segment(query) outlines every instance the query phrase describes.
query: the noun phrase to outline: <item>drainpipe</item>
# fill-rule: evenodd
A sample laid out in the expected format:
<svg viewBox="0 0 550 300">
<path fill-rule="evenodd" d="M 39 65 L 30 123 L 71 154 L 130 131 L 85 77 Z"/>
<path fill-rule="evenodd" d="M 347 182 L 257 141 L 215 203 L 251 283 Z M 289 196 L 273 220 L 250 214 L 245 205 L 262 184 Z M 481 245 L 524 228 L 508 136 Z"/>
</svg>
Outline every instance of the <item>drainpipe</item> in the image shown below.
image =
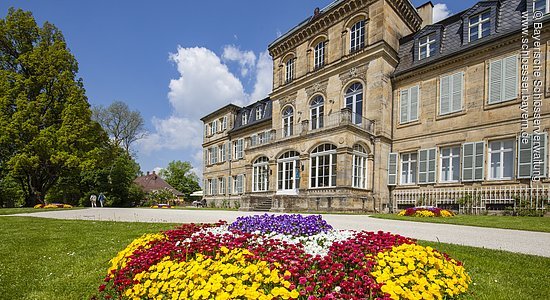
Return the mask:
<svg viewBox="0 0 550 300">
<path fill-rule="evenodd" d="M 372 178 L 372 192 L 374 204 L 373 202 L 373 208 L 375 211 L 376 213 L 376 206 L 375 187 L 375 176 L 376 156 L 376 145 L 375 140 L 376 140 L 374 136 L 370 136 L 372 137 L 370 139 L 373 145 L 373 159 Z"/>
<path fill-rule="evenodd" d="M 390 76 L 390 83 L 392 92 L 391 97 L 391 122 L 390 129 L 391 127 L 390 136 L 390 153 L 394 152 L 393 151 L 394 131 L 394 98 L 393 85 L 395 80 L 395 76 L 393 72 Z M 389 186 L 389 207 L 390 213 L 394 213 L 394 208 L 393 197 L 392 193 L 394 188 L 394 186 Z M 397 175 L 399 174 L 396 174 L 396 185 L 397 183 Z"/>
</svg>

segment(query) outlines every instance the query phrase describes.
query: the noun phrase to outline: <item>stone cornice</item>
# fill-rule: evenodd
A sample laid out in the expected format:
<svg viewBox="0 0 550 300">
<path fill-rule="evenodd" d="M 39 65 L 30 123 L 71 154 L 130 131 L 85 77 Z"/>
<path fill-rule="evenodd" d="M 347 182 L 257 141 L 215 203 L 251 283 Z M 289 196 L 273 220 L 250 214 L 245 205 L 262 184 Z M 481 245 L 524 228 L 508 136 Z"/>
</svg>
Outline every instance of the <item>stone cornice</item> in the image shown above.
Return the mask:
<svg viewBox="0 0 550 300">
<path fill-rule="evenodd" d="M 343 2 L 332 8 L 318 17 L 312 19 L 304 24 L 290 30 L 286 35 L 269 45 L 268 49 L 270 54 L 273 58 L 277 57 L 287 52 L 306 40 L 309 39 L 345 18 L 350 16 L 358 10 L 378 1 L 384 1 L 390 4 L 404 19 L 406 23 L 413 32 L 419 30 L 421 25 L 422 21 L 416 10 L 408 0 L 350 0 Z"/>
</svg>

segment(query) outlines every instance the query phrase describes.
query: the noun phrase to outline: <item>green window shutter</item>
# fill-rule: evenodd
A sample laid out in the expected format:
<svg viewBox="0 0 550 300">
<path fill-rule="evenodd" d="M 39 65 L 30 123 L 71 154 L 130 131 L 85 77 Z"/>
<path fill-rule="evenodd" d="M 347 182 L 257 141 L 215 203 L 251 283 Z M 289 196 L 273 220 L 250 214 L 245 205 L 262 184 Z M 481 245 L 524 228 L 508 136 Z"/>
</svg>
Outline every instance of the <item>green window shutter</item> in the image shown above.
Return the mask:
<svg viewBox="0 0 550 300">
<path fill-rule="evenodd" d="M 409 91 L 407 88 L 406 90 L 402 90 L 400 94 L 400 123 L 405 123 L 409 121 L 409 109 L 408 111 L 409 105 L 408 106 L 409 100 Z"/>
<path fill-rule="evenodd" d="M 489 63 L 489 103 L 497 103 L 503 100 L 501 98 L 502 93 L 503 81 L 502 75 L 503 71 L 503 60 L 497 60 Z"/>
<path fill-rule="evenodd" d="M 393 186 L 397 185 L 397 179 L 398 159 L 398 154 L 396 153 L 389 153 L 388 166 L 388 184 L 389 186 Z"/>
<path fill-rule="evenodd" d="M 441 77 L 440 82 L 440 115 L 446 114 L 450 113 L 451 105 L 451 77 L 449 76 L 444 76 L 446 77 Z"/>
<path fill-rule="evenodd" d="M 418 183 L 420 184 L 424 184 L 428 183 L 428 150 L 419 150 L 418 153 Z"/>
<path fill-rule="evenodd" d="M 232 155 L 231 142 L 227 142 L 226 145 L 226 150 L 227 160 L 230 161 L 231 161 Z"/>
<path fill-rule="evenodd" d="M 413 121 L 418 120 L 418 116 L 419 96 L 419 86 L 415 86 L 411 88 L 410 87 L 409 98 L 409 116 L 408 121 Z"/>
<path fill-rule="evenodd" d="M 534 160 L 538 165 L 537 167 L 540 172 L 541 173 L 532 175 L 541 175 L 537 177 L 543 178 L 547 178 L 547 155 L 548 157 L 547 149 L 548 137 L 546 132 L 538 135 L 539 139 L 537 142 L 533 136 L 532 147 L 533 145 L 533 151 L 538 153 Z M 536 154 L 533 152 L 533 156 Z M 537 149 L 538 151 L 534 150 Z"/>
<path fill-rule="evenodd" d="M 430 183 L 435 183 L 436 179 L 436 162 L 437 164 L 436 155 L 436 150 L 437 149 L 433 148 L 432 149 L 428 149 L 428 159 L 427 178 L 427 182 Z"/>
<path fill-rule="evenodd" d="M 455 112 L 463 110 L 462 109 L 463 87 L 463 81 L 464 73 L 460 72 L 453 75 L 452 76 L 452 103 L 451 112 Z"/>
<path fill-rule="evenodd" d="M 517 178 L 530 178 L 532 174 L 532 138 L 530 134 L 527 138 L 527 143 L 523 143 L 521 137 L 518 138 L 518 173 Z"/>
<path fill-rule="evenodd" d="M 502 101 L 506 101 L 516 99 L 518 95 L 518 60 L 516 55 L 514 55 L 503 59 L 504 64 L 503 71 L 503 79 L 504 87 L 502 90 L 503 94 L 502 97 Z"/>
<path fill-rule="evenodd" d="M 461 147 L 463 147 L 462 151 L 463 155 L 462 170 L 462 181 L 473 181 L 474 179 L 474 143 L 466 143 Z"/>
<path fill-rule="evenodd" d="M 229 176 L 227 178 L 227 193 L 228 195 L 232 194 L 232 188 L 233 190 L 232 183 L 233 185 L 232 181 L 232 177 L 230 176 Z"/>
<path fill-rule="evenodd" d="M 474 148 L 474 153 L 475 157 L 474 160 L 474 178 L 472 178 L 476 181 L 481 181 L 484 179 L 484 175 L 485 147 L 485 143 L 483 142 L 476 142 Z"/>
<path fill-rule="evenodd" d="M 204 160 L 204 163 L 203 161 L 205 168 L 208 164 L 208 151 L 206 149 L 202 152 L 204 152 L 203 156 Z"/>
</svg>

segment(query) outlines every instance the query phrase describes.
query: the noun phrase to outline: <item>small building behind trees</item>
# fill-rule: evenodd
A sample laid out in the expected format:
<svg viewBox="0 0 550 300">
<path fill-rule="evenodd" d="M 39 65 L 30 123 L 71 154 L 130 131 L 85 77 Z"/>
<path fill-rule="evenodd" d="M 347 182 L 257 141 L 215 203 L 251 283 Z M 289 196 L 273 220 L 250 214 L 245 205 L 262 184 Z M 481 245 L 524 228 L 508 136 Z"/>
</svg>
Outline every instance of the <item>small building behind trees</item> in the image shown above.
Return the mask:
<svg viewBox="0 0 550 300">
<path fill-rule="evenodd" d="M 154 171 L 152 171 L 143 176 L 138 177 L 133 181 L 141 187 L 146 194 L 146 200 L 151 200 L 160 204 L 164 199 L 166 203 L 171 202 L 177 205 L 183 203 L 185 198 L 183 193 L 177 190 L 169 184 L 163 179 Z M 166 199 L 166 196 L 160 197 L 159 199 L 155 199 L 154 195 L 159 195 L 165 194 L 172 195 Z"/>
</svg>

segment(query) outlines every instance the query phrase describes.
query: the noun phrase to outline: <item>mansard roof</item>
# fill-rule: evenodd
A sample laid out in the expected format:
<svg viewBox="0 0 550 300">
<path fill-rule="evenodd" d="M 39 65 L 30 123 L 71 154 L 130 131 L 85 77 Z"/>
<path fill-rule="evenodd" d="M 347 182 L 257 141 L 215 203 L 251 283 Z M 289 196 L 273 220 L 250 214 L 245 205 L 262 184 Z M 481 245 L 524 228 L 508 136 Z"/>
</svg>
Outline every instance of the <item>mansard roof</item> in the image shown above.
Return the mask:
<svg viewBox="0 0 550 300">
<path fill-rule="evenodd" d="M 246 128 L 248 128 L 256 124 L 261 123 L 268 120 L 271 120 L 272 116 L 272 101 L 268 96 L 267 98 L 260 100 L 240 109 L 236 116 L 235 125 L 230 132 L 234 132 Z M 262 111 L 262 115 L 261 118 L 256 119 L 256 111 L 259 107 Z M 247 117 L 247 123 L 243 125 L 242 123 L 243 115 Z"/>
</svg>

